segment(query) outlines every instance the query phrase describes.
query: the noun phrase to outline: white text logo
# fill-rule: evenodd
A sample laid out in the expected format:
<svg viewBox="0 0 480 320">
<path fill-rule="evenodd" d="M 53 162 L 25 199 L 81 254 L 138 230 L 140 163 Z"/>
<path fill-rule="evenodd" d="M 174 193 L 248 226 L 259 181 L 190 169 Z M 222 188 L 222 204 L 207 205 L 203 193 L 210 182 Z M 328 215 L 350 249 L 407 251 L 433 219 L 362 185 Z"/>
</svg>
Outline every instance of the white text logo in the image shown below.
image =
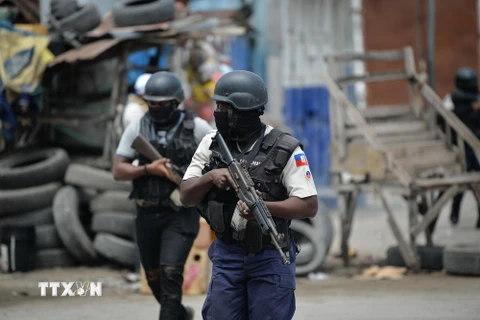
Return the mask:
<svg viewBox="0 0 480 320">
<path fill-rule="evenodd" d="M 102 296 L 102 283 L 100 282 L 39 282 L 38 286 L 40 289 L 40 294 L 42 297 L 47 296 L 48 291 L 51 296 L 70 296 L 68 297 L 77 296 Z M 50 288 L 50 290 L 47 289 Z"/>
</svg>

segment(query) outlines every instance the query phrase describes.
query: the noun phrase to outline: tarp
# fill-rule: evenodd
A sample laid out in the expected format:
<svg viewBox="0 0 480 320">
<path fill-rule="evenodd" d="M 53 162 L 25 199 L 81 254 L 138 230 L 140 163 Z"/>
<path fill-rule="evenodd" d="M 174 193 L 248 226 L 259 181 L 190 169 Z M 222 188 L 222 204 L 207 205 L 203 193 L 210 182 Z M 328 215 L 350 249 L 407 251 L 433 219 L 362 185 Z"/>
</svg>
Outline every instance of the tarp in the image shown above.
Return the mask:
<svg viewBox="0 0 480 320">
<path fill-rule="evenodd" d="M 36 90 L 40 83 L 44 72 L 48 63 L 54 59 L 54 57 L 47 47 L 50 40 L 48 36 L 30 35 L 24 32 L 19 32 L 5 28 L 0 28 L 0 92 L 7 88 L 18 93 L 32 93 Z"/>
</svg>

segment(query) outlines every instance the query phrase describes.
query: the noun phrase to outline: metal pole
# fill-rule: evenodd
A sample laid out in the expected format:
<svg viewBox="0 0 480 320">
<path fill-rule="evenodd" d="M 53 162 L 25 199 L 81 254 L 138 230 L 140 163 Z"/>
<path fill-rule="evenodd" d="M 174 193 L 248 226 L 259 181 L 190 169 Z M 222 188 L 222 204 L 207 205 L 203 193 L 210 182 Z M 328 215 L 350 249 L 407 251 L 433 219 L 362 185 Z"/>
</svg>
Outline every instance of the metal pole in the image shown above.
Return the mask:
<svg viewBox="0 0 480 320">
<path fill-rule="evenodd" d="M 435 90 L 435 19 L 436 5 L 435 0 L 428 0 L 428 19 L 427 24 L 428 22 L 427 30 L 428 52 L 428 77 L 429 85 Z"/>
</svg>

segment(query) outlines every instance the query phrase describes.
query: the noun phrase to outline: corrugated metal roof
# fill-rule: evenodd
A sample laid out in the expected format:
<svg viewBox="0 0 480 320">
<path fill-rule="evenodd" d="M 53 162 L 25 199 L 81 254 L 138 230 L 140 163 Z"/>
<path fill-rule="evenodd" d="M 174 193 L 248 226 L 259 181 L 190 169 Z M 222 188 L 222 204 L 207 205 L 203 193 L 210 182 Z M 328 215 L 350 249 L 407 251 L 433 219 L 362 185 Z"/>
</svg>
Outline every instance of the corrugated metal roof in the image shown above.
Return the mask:
<svg viewBox="0 0 480 320">
<path fill-rule="evenodd" d="M 236 20 L 231 18 L 237 11 L 211 11 L 192 15 L 187 17 L 169 22 L 147 25 L 140 25 L 128 27 L 116 27 L 110 14 L 106 16 L 102 23 L 95 29 L 85 35 L 87 37 L 91 39 L 110 35 L 115 39 L 103 39 L 85 45 L 80 48 L 70 50 L 60 55 L 48 65 L 51 67 L 64 63 L 70 63 L 93 60 L 110 53 L 116 53 L 111 51 L 121 43 L 128 41 L 134 45 L 144 43 L 147 41 L 160 41 L 163 39 L 170 39 L 182 36 L 200 36 L 210 33 L 218 33 L 219 28 L 225 32 L 234 35 L 240 34 L 244 28 L 237 26 Z"/>
<path fill-rule="evenodd" d="M 96 59 L 100 55 L 120 43 L 123 40 L 117 39 L 104 39 L 83 46 L 77 49 L 73 49 L 61 54 L 47 66 L 52 67 L 59 64 L 64 63 L 71 63 L 79 61 L 83 61 Z"/>
</svg>

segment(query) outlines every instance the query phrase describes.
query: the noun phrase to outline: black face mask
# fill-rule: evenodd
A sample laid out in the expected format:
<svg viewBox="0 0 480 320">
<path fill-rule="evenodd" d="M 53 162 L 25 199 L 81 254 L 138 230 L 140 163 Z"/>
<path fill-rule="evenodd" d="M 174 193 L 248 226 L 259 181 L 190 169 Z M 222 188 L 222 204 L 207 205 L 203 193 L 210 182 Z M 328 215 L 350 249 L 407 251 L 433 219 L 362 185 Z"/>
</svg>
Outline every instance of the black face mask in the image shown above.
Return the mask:
<svg viewBox="0 0 480 320">
<path fill-rule="evenodd" d="M 177 120 L 180 113 L 181 112 L 175 108 L 177 108 L 176 104 L 172 103 L 170 106 L 154 107 L 155 108 L 149 107 L 149 112 L 151 116 L 155 123 L 156 124 L 162 126 L 167 126 L 171 124 Z"/>
<path fill-rule="evenodd" d="M 247 141 L 249 140 L 262 129 L 262 123 L 259 116 L 258 112 L 237 112 L 228 110 L 228 112 L 222 112 L 216 111 L 214 112 L 215 122 L 218 130 L 221 134 L 229 139 L 237 141 Z"/>
</svg>

